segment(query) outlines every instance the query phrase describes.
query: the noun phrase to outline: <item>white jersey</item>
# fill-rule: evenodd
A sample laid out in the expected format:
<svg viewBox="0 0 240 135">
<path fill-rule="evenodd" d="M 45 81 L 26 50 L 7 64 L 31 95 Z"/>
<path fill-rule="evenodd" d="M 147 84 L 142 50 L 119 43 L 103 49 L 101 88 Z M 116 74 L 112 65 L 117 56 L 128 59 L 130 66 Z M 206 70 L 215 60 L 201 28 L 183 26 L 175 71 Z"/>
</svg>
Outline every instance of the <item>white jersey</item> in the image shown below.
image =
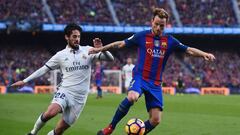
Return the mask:
<svg viewBox="0 0 240 135">
<path fill-rule="evenodd" d="M 52 102 L 60 105 L 62 109 L 64 121 L 68 123 L 69 125 L 73 124 L 80 114 L 83 109 L 87 99 L 89 90 L 90 88 L 91 66 L 92 61 L 96 59 L 101 60 L 105 60 L 112 61 L 115 59 L 109 51 L 103 52 L 99 52 L 98 54 L 94 54 L 88 55 L 89 51 L 92 47 L 88 46 L 79 46 L 79 50 L 74 50 L 67 46 L 66 48 L 61 51 L 57 53 L 43 66 L 22 81 L 26 83 L 30 81 L 41 76 L 49 71 L 49 70 L 60 69 L 62 76 L 62 80 L 59 85 L 58 90 L 55 94 L 53 98 Z"/>
<path fill-rule="evenodd" d="M 122 70 L 123 74 L 125 77 L 125 81 L 129 81 L 129 83 L 132 79 L 132 71 L 134 67 L 134 65 L 132 64 L 128 65 L 130 64 L 127 64 L 123 66 Z"/>
<path fill-rule="evenodd" d="M 87 46 L 79 46 L 79 50 L 74 50 L 69 47 L 67 47 L 64 49 L 58 52 L 45 64 L 48 68 L 52 70 L 56 69 L 60 69 L 60 70 L 62 74 L 62 80 L 59 86 L 68 87 L 76 85 L 80 86 L 78 90 L 74 91 L 71 91 L 72 89 L 68 89 L 72 92 L 76 94 L 80 93 L 84 91 L 88 91 L 90 86 L 91 68 L 91 64 L 93 59 L 99 55 L 99 52 L 98 54 L 94 54 L 88 55 L 89 49 L 93 47 Z"/>
</svg>

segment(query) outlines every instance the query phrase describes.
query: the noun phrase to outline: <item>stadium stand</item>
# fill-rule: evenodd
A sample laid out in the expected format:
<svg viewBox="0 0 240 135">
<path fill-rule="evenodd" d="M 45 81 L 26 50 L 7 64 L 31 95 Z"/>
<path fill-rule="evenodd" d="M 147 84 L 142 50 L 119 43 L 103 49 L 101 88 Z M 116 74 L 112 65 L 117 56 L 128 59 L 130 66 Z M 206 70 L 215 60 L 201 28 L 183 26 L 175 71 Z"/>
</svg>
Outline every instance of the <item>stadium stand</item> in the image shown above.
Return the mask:
<svg viewBox="0 0 240 135">
<path fill-rule="evenodd" d="M 38 27 L 43 23 L 48 23 L 50 22 L 48 17 L 43 10 L 43 6 L 39 0 L 30 0 L 32 1 L 24 0 L 1 0 L 0 3 L 0 22 L 6 22 L 11 29 L 15 29 L 18 28 L 18 30 L 27 30 Z"/>
<path fill-rule="evenodd" d="M 160 7 L 166 9 L 171 15 L 171 11 L 170 8 L 167 3 L 167 1 L 151 0 L 148 1 L 144 0 L 133 0 L 129 1 L 121 0 L 114 0 L 113 3 L 114 6 L 118 17 L 120 22 L 121 22 L 121 25 L 150 25 L 151 13 L 149 10 L 151 11 L 154 7 Z M 171 16 L 169 24 L 171 25 L 175 24 L 175 20 L 173 16 Z"/>
<path fill-rule="evenodd" d="M 199 79 L 204 81 L 199 85 L 201 86 L 220 87 L 224 86 L 227 87 L 231 87 L 240 86 L 240 82 L 238 78 L 240 77 L 240 67 L 239 69 L 240 64 L 239 60 L 240 56 L 237 52 L 230 52 L 224 51 L 226 52 L 219 51 L 215 51 L 213 52 L 216 56 L 217 57 L 216 62 L 212 63 L 204 62 L 203 60 L 191 59 L 184 57 L 184 63 L 195 76 L 194 80 Z"/>
<path fill-rule="evenodd" d="M 106 1 L 92 0 L 85 1 L 79 0 L 80 1 L 68 0 L 45 0 L 46 2 L 35 0 L 30 1 L 24 0 L 19 1 L 15 0 L 1 0 L 0 9 L 0 22 L 6 22 L 8 25 L 17 27 L 21 30 L 26 30 L 31 29 L 28 27 L 40 27 L 41 24 L 46 23 L 53 23 L 54 21 L 58 24 L 65 24 L 71 22 L 75 22 L 81 24 L 98 24 L 116 25 L 113 20 L 113 17 L 109 9 L 108 4 L 112 4 L 114 12 L 116 12 L 116 17 L 119 21 L 121 25 L 150 25 L 151 12 L 152 8 L 157 7 L 161 7 L 166 9 L 170 14 L 170 21 L 168 27 L 176 26 L 176 15 L 173 14 L 173 7 L 170 7 L 170 1 L 164 0 L 151 0 L 147 1 L 143 0 L 133 0 L 129 1 L 121 0 L 112 0 L 111 3 L 106 3 Z M 176 5 L 176 12 L 180 15 L 180 20 L 184 26 L 236 26 L 238 23 L 232 7 L 233 7 L 232 2 L 228 0 L 224 0 L 220 2 L 216 0 L 202 0 L 198 1 L 190 0 L 176 0 L 178 1 L 173 1 Z M 49 13 L 45 10 L 44 6 L 50 7 Z M 53 16 L 53 21 L 50 20 L 52 14 Z"/>
<path fill-rule="evenodd" d="M 236 25 L 237 23 L 236 18 L 233 11 L 232 5 L 230 0 L 223 0 L 220 2 L 217 0 L 197 0 L 199 1 L 191 0 L 175 0 L 177 6 L 176 6 L 180 16 L 183 25 L 188 26 L 227 26 Z"/>
<path fill-rule="evenodd" d="M 105 1 L 93 0 L 89 0 L 82 3 L 78 1 L 74 0 L 60 0 L 62 1 L 56 0 L 48 0 L 47 2 L 50 7 L 53 14 L 57 23 L 61 24 L 65 24 L 70 22 L 74 22 L 83 24 L 87 23 L 88 24 L 113 24 L 113 22 L 109 11 L 108 10 L 107 6 Z"/>
<path fill-rule="evenodd" d="M 50 58 L 50 53 L 46 50 L 43 48 L 35 48 L 37 47 L 28 48 L 24 47 L 20 48 L 14 48 L 14 49 L 7 47 L 3 47 L 5 48 L 1 48 L 0 53 L 0 80 L 0 85 L 8 86 L 10 84 L 18 80 L 24 79 L 26 77 L 42 66 L 43 66 L 46 61 Z M 46 75 L 37 79 L 32 82 L 31 83 L 32 86 L 37 85 L 48 85 L 50 84 L 48 80 L 50 74 L 46 74 Z"/>
</svg>

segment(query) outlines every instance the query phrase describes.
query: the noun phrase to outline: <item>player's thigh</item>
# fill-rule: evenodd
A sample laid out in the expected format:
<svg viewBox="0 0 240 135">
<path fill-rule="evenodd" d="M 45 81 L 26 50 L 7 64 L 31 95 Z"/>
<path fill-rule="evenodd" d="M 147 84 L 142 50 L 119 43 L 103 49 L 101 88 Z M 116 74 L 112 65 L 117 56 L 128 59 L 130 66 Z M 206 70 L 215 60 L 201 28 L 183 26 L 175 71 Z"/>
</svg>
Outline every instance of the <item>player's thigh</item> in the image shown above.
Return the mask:
<svg viewBox="0 0 240 135">
<path fill-rule="evenodd" d="M 68 107 L 67 107 L 63 113 L 63 118 L 65 122 L 69 125 L 75 124 L 74 123 L 79 117 L 84 108 L 87 98 L 87 96 L 83 98 L 81 99 L 83 100 L 77 100 L 73 99 L 68 101 L 70 102 Z"/>
<path fill-rule="evenodd" d="M 45 112 L 44 114 L 45 118 L 49 119 L 50 118 L 54 117 L 56 115 L 61 112 L 63 112 L 67 105 L 67 97 L 63 90 L 58 90 L 60 91 L 57 91 L 54 95 L 52 100 L 51 103 L 48 108 Z"/>
<path fill-rule="evenodd" d="M 142 92 L 141 85 L 142 87 L 141 82 L 142 81 L 141 78 L 137 77 L 134 77 L 130 83 L 128 91 L 128 93 L 127 97 L 129 101 L 137 101 L 137 99 L 141 96 L 143 91 Z"/>
<path fill-rule="evenodd" d="M 102 83 L 102 81 L 100 80 L 96 80 L 96 85 L 97 87 L 101 87 Z"/>
<path fill-rule="evenodd" d="M 62 111 L 62 109 L 60 105 L 56 103 L 51 103 L 48 107 L 48 108 L 44 114 L 45 118 L 49 118 L 53 117 Z"/>
<path fill-rule="evenodd" d="M 68 100 L 69 96 L 68 95 L 64 90 L 61 89 L 57 91 L 54 95 L 51 103 L 54 104 L 58 104 L 60 106 L 61 110 L 61 112 L 64 112 L 65 109 L 68 105 Z"/>
</svg>

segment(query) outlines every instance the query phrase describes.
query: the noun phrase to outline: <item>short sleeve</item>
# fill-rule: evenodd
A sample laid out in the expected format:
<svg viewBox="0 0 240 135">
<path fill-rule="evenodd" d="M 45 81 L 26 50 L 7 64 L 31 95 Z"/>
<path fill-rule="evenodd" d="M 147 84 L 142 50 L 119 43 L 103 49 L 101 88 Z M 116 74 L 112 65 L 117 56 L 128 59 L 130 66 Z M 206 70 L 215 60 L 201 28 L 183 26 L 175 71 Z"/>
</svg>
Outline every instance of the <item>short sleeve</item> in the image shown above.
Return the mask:
<svg viewBox="0 0 240 135">
<path fill-rule="evenodd" d="M 179 51 L 185 52 L 187 49 L 189 47 L 183 44 L 175 38 L 171 36 L 170 37 L 171 39 L 169 40 L 172 40 L 174 50 Z"/>
<path fill-rule="evenodd" d="M 92 62 L 94 60 L 99 60 L 99 58 L 101 54 L 101 52 L 100 52 L 96 54 L 90 54 L 90 56 L 89 56 Z M 90 49 L 94 47 L 88 46 L 86 46 L 88 51 L 87 51 L 88 53 Z"/>
<path fill-rule="evenodd" d="M 134 46 L 138 46 L 139 44 L 139 40 L 140 42 L 139 38 L 141 37 L 141 33 L 137 33 L 128 38 L 124 40 L 127 47 Z"/>
<path fill-rule="evenodd" d="M 60 66 L 59 62 L 59 58 L 57 57 L 59 57 L 59 53 L 56 54 L 48 60 L 45 64 L 45 66 L 46 66 L 51 70 L 58 69 Z"/>
</svg>

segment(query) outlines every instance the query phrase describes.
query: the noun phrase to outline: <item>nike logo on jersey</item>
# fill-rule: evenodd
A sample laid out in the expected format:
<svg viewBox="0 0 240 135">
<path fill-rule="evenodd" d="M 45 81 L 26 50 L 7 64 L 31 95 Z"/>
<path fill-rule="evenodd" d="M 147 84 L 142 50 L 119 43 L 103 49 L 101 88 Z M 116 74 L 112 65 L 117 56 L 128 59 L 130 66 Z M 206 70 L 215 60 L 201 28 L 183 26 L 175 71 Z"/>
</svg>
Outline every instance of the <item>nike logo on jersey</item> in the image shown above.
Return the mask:
<svg viewBox="0 0 240 135">
<path fill-rule="evenodd" d="M 147 42 L 146 40 L 146 45 L 151 44 L 153 43 L 151 42 Z"/>
<path fill-rule="evenodd" d="M 133 34 L 132 36 L 127 39 L 130 40 L 135 36 Z"/>
</svg>

